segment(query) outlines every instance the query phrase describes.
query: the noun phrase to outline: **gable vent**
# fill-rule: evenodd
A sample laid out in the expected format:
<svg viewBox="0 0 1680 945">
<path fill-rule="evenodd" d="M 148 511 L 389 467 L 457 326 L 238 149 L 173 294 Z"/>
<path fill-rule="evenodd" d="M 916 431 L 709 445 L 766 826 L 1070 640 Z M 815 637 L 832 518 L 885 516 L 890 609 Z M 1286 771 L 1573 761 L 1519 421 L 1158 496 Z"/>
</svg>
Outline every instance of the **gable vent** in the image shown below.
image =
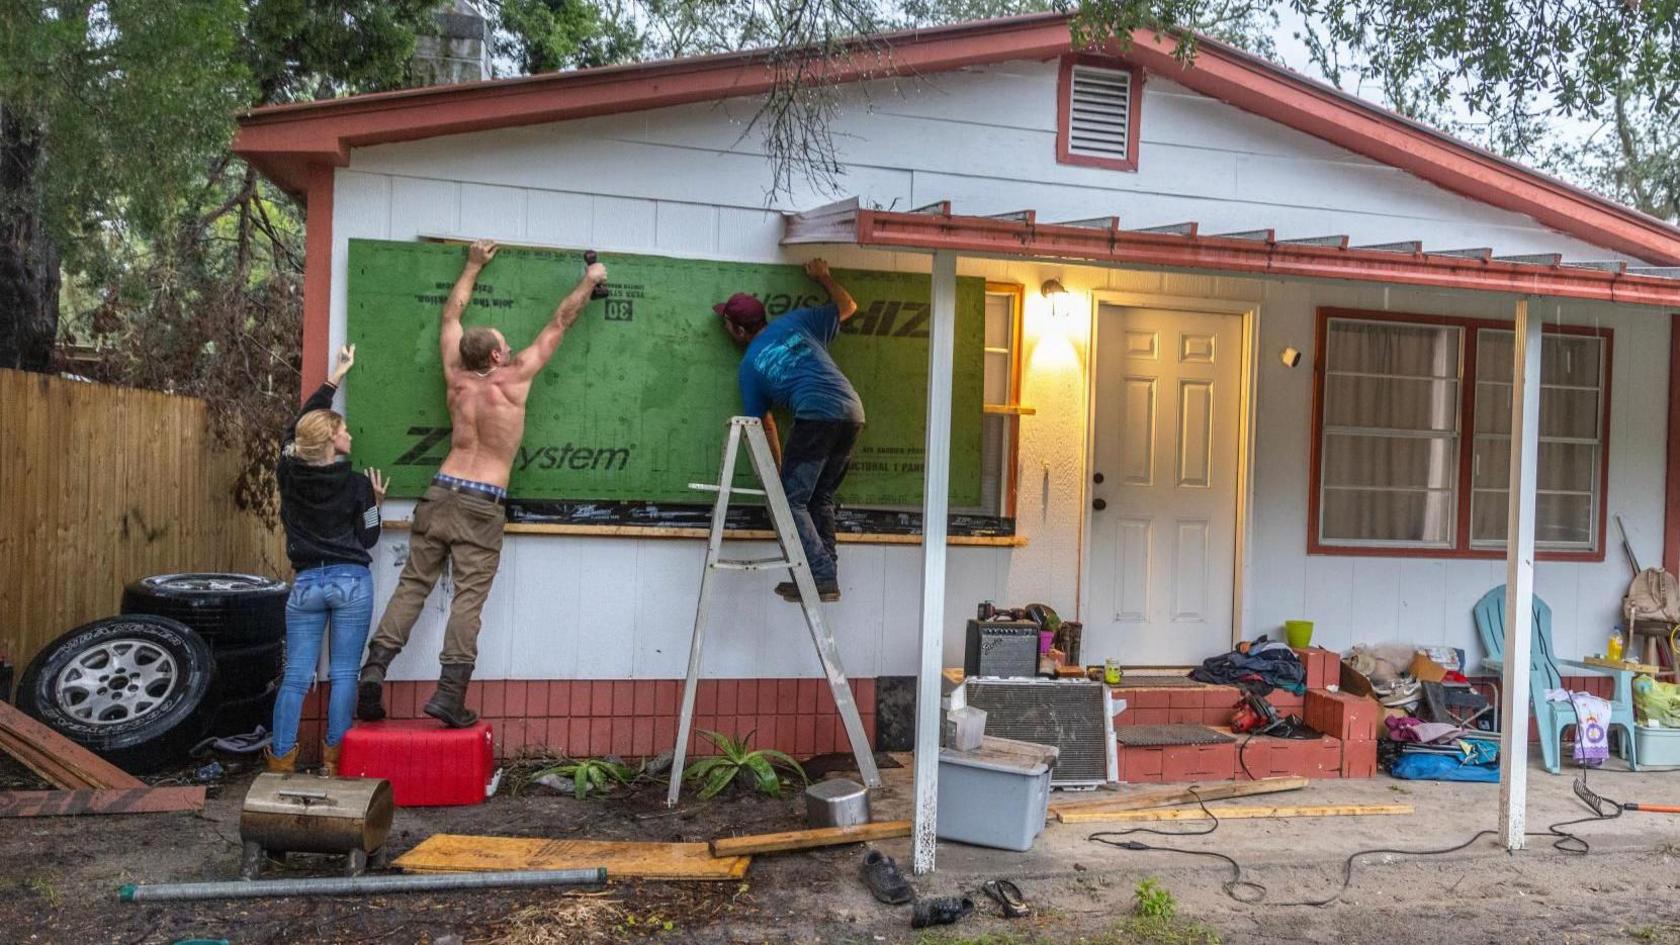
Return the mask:
<svg viewBox="0 0 1680 945">
<path fill-rule="evenodd" d="M 1131 157 L 1128 148 L 1133 86 L 1131 73 L 1076 64 L 1072 67 L 1068 122 L 1068 150 L 1070 154 L 1125 161 Z"/>
</svg>

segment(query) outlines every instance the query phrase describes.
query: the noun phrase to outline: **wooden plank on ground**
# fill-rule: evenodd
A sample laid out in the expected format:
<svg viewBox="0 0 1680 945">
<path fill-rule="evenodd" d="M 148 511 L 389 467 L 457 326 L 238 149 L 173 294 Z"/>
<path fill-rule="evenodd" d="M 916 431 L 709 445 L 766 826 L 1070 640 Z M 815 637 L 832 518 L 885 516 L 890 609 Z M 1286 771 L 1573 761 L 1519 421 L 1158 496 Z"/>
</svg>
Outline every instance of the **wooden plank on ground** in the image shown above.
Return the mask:
<svg viewBox="0 0 1680 945">
<path fill-rule="evenodd" d="M 1096 809 L 1108 811 L 1138 810 L 1196 803 L 1198 797 L 1204 801 L 1278 793 L 1305 788 L 1309 782 L 1305 777 L 1275 777 L 1246 782 L 1214 782 L 1153 789 L 1127 794 L 1100 792 L 1090 797 L 1064 801 L 1050 806 L 1050 812 L 1058 815 L 1063 812 Z"/>
<path fill-rule="evenodd" d="M 1414 813 L 1413 805 L 1316 805 L 1312 806 L 1234 806 L 1209 808 L 1219 820 L 1312 817 L 1407 815 Z M 1200 808 L 1190 809 L 1180 808 L 1126 811 L 1100 810 L 1063 811 L 1056 819 L 1066 824 L 1152 821 L 1204 820 L 1208 817 Z"/>
<path fill-rule="evenodd" d="M 606 867 L 609 879 L 639 878 L 655 880 L 736 880 L 743 878 L 751 857 L 739 856 L 713 858 L 706 843 L 663 843 L 569 840 L 435 834 L 397 859 L 393 865 L 410 872 L 472 872 L 518 870 L 545 870 Z"/>
<path fill-rule="evenodd" d="M 174 812 L 203 810 L 205 803 L 206 788 L 199 787 L 158 787 L 126 789 L 38 791 L 0 791 L 0 818 Z"/>
<path fill-rule="evenodd" d="M 897 820 L 841 827 L 822 828 L 714 839 L 709 844 L 713 857 L 742 856 L 764 853 L 789 851 L 910 836 L 911 820 Z"/>
<path fill-rule="evenodd" d="M 4 729 L 0 729 L 0 751 L 13 757 L 43 779 L 56 787 L 67 789 L 85 789 L 95 787 L 81 775 L 66 766 L 58 759 Z"/>
<path fill-rule="evenodd" d="M 146 787 L 140 780 L 125 772 L 10 705 L 0 701 L 0 730 L 28 744 L 76 773 L 84 783 L 62 784 L 66 788 L 90 787 L 131 789 Z"/>
</svg>

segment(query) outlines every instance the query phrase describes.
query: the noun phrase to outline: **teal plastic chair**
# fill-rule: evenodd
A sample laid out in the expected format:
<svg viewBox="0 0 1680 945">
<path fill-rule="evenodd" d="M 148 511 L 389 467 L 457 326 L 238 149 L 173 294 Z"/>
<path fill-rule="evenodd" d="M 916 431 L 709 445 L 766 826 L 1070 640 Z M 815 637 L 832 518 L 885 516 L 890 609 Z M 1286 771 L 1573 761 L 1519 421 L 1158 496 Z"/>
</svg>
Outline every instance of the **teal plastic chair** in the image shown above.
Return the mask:
<svg viewBox="0 0 1680 945">
<path fill-rule="evenodd" d="M 1533 627 L 1530 652 L 1530 700 L 1540 737 L 1545 768 L 1554 775 L 1561 771 L 1560 753 L 1561 737 L 1564 730 L 1578 723 L 1572 702 L 1549 702 L 1543 697 L 1546 690 L 1563 688 L 1559 665 L 1565 665 L 1586 673 L 1611 675 L 1615 679 L 1611 718 L 1607 729 L 1619 726 L 1624 730 L 1620 754 L 1632 769 L 1637 770 L 1637 749 L 1635 740 L 1632 694 L 1632 671 L 1608 670 L 1578 661 L 1557 658 L 1553 647 L 1551 610 L 1539 596 L 1533 598 Z M 1473 608 L 1473 617 L 1487 656 L 1481 663 L 1483 670 L 1502 675 L 1506 632 L 1505 607 L 1506 588 L 1502 585 L 1487 592 Z"/>
</svg>

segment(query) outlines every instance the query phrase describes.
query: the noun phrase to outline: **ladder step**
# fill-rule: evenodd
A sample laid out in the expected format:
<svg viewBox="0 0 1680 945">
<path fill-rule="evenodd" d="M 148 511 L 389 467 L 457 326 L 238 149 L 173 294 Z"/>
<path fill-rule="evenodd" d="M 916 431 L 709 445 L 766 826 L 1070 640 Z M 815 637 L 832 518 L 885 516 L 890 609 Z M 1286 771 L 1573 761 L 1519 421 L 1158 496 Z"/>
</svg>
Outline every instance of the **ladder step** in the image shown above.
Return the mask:
<svg viewBox="0 0 1680 945">
<path fill-rule="evenodd" d="M 730 492 L 734 494 L 754 495 L 763 496 L 767 494 L 764 490 L 760 489 L 740 487 L 731 487 Z M 718 492 L 722 490 L 717 485 L 702 483 L 689 483 L 688 488 L 695 491 Z"/>
<path fill-rule="evenodd" d="M 745 571 L 775 569 L 789 569 L 795 566 L 788 558 L 777 558 L 745 559 L 720 559 L 714 562 L 712 567 L 723 570 L 741 570 Z"/>
</svg>

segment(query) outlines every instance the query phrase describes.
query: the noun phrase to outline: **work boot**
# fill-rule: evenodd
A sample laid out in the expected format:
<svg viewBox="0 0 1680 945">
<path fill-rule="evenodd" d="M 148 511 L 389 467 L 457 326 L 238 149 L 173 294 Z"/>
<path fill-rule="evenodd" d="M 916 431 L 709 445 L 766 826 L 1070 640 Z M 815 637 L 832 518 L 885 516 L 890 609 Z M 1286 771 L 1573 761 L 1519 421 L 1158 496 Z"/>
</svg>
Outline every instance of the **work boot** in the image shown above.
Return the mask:
<svg viewBox="0 0 1680 945">
<path fill-rule="evenodd" d="M 294 773 L 300 750 L 300 745 L 294 744 L 293 748 L 284 755 L 276 756 L 266 746 L 263 751 L 266 769 L 270 773 L 278 773 L 287 774 Z"/>
<path fill-rule="evenodd" d="M 441 667 L 440 676 L 435 693 L 423 708 L 425 714 L 441 721 L 448 727 L 463 728 L 473 725 L 478 719 L 478 714 L 467 708 L 465 704 L 468 686 L 474 667 L 469 664 L 446 664 Z"/>
<path fill-rule="evenodd" d="M 382 701 L 383 695 L 383 684 L 387 668 L 399 651 L 376 645 L 371 645 L 368 650 L 367 659 L 360 673 L 357 693 L 356 718 L 363 721 L 375 722 L 383 720 L 386 716 Z"/>
<path fill-rule="evenodd" d="M 323 740 L 321 752 L 321 767 L 320 772 L 323 777 L 336 777 L 338 772 L 340 753 L 340 746 L 327 745 Z"/>
<path fill-rule="evenodd" d="M 822 602 L 836 602 L 840 600 L 841 594 L 837 581 L 817 581 L 816 585 L 819 597 Z M 776 584 L 774 591 L 785 600 L 796 603 L 801 602 L 797 582 L 787 581 Z"/>
</svg>

